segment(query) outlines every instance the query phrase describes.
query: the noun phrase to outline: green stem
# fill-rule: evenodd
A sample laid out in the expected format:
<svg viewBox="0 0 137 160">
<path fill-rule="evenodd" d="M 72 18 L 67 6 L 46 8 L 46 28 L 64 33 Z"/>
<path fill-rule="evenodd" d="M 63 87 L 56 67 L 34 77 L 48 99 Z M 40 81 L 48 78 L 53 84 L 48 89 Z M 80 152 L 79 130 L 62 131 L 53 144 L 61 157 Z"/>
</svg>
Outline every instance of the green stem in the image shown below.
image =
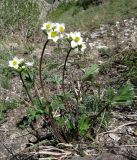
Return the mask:
<svg viewBox="0 0 137 160">
<path fill-rule="evenodd" d="M 31 96 L 27 88 L 27 86 L 26 86 L 23 78 L 21 72 L 19 72 L 19 75 L 22 82 L 24 88 L 32 104 L 34 104 Z"/>
<path fill-rule="evenodd" d="M 44 52 L 49 41 L 50 40 L 47 40 L 44 45 L 42 51 L 40 60 L 39 69 L 39 75 L 40 83 L 42 90 L 43 93 L 45 98 L 48 100 L 48 97 L 44 89 L 44 85 L 42 77 L 42 64 L 43 60 Z"/>
</svg>

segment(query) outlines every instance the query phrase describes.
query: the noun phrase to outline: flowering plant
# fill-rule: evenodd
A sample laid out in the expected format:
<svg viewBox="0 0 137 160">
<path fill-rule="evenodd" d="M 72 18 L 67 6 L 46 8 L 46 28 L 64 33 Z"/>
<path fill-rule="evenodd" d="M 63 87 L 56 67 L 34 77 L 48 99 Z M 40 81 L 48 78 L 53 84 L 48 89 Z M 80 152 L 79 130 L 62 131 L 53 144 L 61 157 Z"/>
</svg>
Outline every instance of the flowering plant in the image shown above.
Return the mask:
<svg viewBox="0 0 137 160">
<path fill-rule="evenodd" d="M 75 32 L 65 33 L 65 25 L 62 23 L 57 23 L 47 22 L 42 25 L 41 30 L 46 34 L 47 38 L 42 50 L 40 59 L 38 72 L 33 72 L 37 74 L 32 76 L 32 69 L 34 66 L 34 62 L 26 62 L 24 59 L 15 57 L 11 60 L 9 62 L 8 66 L 13 69 L 18 73 L 21 80 L 25 89 L 32 106 L 33 106 L 35 111 L 31 110 L 29 116 L 31 121 L 34 121 L 40 114 L 44 115 L 44 121 L 48 126 L 52 128 L 54 134 L 59 141 L 63 143 L 66 143 L 73 140 L 77 140 L 80 136 L 84 136 L 90 132 L 90 128 L 95 125 L 99 117 L 106 111 L 108 112 L 112 106 L 118 103 L 123 102 L 130 102 L 133 96 L 133 91 L 131 86 L 129 85 L 118 92 L 120 93 L 115 93 L 113 90 L 109 89 L 107 93 L 102 96 L 101 93 L 101 87 L 99 83 L 95 83 L 95 80 L 99 72 L 99 67 L 95 64 L 84 70 L 81 69 L 79 64 L 77 64 L 79 69 L 82 73 L 82 76 L 78 76 L 77 73 L 75 74 L 75 69 L 70 69 L 73 74 L 69 74 L 67 65 L 68 63 L 68 59 L 72 53 L 73 57 L 75 49 L 83 54 L 87 48 L 80 32 Z M 62 76 L 51 73 L 54 78 L 52 85 L 57 85 L 55 95 L 51 94 L 50 88 L 46 87 L 45 89 L 45 76 L 43 79 L 43 72 L 42 66 L 44 58 L 44 53 L 46 48 L 50 41 L 54 42 L 58 46 L 63 50 L 67 52 L 64 59 L 63 65 L 61 65 L 62 72 L 58 72 L 63 75 Z M 93 104 L 97 104 L 97 108 L 94 110 L 95 114 L 91 116 L 86 107 L 90 103 L 85 101 L 89 98 L 88 97 L 92 98 L 90 106 L 94 108 Z M 24 77 L 31 80 L 33 89 L 34 89 L 35 96 L 31 93 L 26 84 Z M 34 79 L 39 75 L 40 93 L 37 88 Z M 91 94 L 86 92 L 91 89 Z M 102 109 L 100 104 L 104 104 Z M 97 98 L 92 99 L 95 95 Z M 93 89 L 93 84 L 96 89 Z M 64 47 L 65 45 L 65 49 L 62 49 Z M 72 77 L 71 79 L 68 78 Z"/>
</svg>

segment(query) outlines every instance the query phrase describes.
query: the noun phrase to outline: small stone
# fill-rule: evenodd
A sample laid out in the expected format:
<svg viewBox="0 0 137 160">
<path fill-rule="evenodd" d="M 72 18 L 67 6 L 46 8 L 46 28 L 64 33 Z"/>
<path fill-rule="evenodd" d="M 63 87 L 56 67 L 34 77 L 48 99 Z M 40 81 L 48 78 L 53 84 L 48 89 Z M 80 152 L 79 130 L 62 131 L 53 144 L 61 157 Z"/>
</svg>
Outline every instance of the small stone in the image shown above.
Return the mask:
<svg viewBox="0 0 137 160">
<path fill-rule="evenodd" d="M 120 137 L 117 135 L 113 133 L 110 133 L 109 135 L 113 140 L 117 142 L 118 141 L 120 140 Z"/>
<path fill-rule="evenodd" d="M 29 140 L 30 143 L 36 143 L 37 141 L 37 137 L 33 136 L 31 136 L 31 138 Z"/>
<path fill-rule="evenodd" d="M 89 156 L 79 157 L 81 156 L 74 156 L 74 158 L 73 156 L 71 160 L 91 160 L 93 159 Z"/>
</svg>

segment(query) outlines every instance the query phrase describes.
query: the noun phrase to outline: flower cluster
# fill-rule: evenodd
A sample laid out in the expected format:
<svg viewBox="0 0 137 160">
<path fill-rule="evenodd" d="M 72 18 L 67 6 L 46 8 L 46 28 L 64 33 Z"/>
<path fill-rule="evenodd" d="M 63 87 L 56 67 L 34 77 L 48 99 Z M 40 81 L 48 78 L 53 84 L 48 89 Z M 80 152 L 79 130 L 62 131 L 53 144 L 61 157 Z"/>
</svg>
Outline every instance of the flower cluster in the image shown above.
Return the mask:
<svg viewBox="0 0 137 160">
<path fill-rule="evenodd" d="M 65 30 L 65 26 L 62 22 L 62 24 L 57 23 L 47 22 L 46 24 L 45 22 L 41 28 L 44 32 L 45 30 L 48 36 L 48 39 L 50 39 L 54 41 L 55 42 L 59 41 L 58 40 L 63 38 L 63 34 Z"/>
<path fill-rule="evenodd" d="M 33 66 L 33 62 L 28 62 L 24 63 L 24 59 L 20 58 L 20 59 L 16 57 L 14 57 L 11 61 L 10 59 L 8 66 L 15 69 L 16 70 L 20 69 L 24 69 L 26 66 L 27 64 L 28 67 Z"/>
<path fill-rule="evenodd" d="M 67 34 L 64 33 L 65 29 L 65 26 L 62 22 L 61 24 L 59 23 L 46 22 L 46 24 L 45 22 L 41 28 L 48 36 L 48 39 L 50 39 L 54 41 L 55 42 L 57 42 L 59 40 L 63 40 L 63 37 L 65 41 L 66 39 L 70 42 L 71 46 L 71 48 L 77 48 L 81 51 L 84 52 L 85 48 L 86 50 L 86 45 L 84 41 L 83 43 L 83 38 L 81 37 L 81 33 L 79 32 L 75 32 Z"/>
</svg>

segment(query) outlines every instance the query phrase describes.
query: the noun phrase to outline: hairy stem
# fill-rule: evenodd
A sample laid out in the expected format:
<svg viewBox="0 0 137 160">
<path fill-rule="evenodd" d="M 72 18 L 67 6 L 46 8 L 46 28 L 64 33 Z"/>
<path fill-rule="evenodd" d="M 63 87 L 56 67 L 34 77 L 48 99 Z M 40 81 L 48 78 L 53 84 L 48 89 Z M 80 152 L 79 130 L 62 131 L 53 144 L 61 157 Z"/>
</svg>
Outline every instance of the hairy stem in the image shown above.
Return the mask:
<svg viewBox="0 0 137 160">
<path fill-rule="evenodd" d="M 67 53 L 67 56 L 66 56 L 63 68 L 62 81 L 62 89 L 64 96 L 65 94 L 65 89 L 64 84 L 65 74 L 67 61 L 70 53 L 72 49 L 73 48 L 70 48 Z"/>
<path fill-rule="evenodd" d="M 35 83 L 33 83 L 33 88 L 34 86 L 35 93 L 41 106 L 42 106 L 42 104 L 39 94 L 38 90 Z"/>
<path fill-rule="evenodd" d="M 40 84 L 42 89 L 43 95 L 44 93 L 44 98 L 48 100 L 48 96 L 44 89 L 44 83 L 42 77 L 42 64 L 43 60 L 44 52 L 49 41 L 50 40 L 47 40 L 44 45 L 42 51 L 40 60 L 39 69 L 39 74 Z"/>
<path fill-rule="evenodd" d="M 59 140 L 60 142 L 65 143 L 66 143 L 66 140 L 64 139 L 59 131 L 58 125 L 56 123 L 52 114 L 52 111 L 49 110 L 49 122 L 51 126 L 52 130 L 53 128 L 54 133 Z M 44 85 L 42 77 L 42 64 L 43 60 L 44 52 L 49 41 L 50 40 L 47 40 L 44 45 L 43 48 L 41 55 L 39 67 L 39 74 L 40 84 L 42 89 L 43 95 L 44 93 L 44 98 L 46 98 L 49 102 L 48 96 L 44 89 Z"/>
<path fill-rule="evenodd" d="M 33 101 L 31 96 L 27 88 L 27 86 L 26 86 L 23 78 L 21 72 L 19 72 L 19 75 L 22 82 L 24 88 L 32 104 L 33 104 Z"/>
<path fill-rule="evenodd" d="M 58 140 L 62 143 L 67 143 L 67 139 L 66 141 L 65 137 L 63 137 L 56 122 L 54 118 L 53 119 L 52 115 L 50 115 L 51 117 L 49 119 L 49 124 L 50 124 L 53 131 Z M 64 134 L 65 136 L 65 133 Z"/>
</svg>

